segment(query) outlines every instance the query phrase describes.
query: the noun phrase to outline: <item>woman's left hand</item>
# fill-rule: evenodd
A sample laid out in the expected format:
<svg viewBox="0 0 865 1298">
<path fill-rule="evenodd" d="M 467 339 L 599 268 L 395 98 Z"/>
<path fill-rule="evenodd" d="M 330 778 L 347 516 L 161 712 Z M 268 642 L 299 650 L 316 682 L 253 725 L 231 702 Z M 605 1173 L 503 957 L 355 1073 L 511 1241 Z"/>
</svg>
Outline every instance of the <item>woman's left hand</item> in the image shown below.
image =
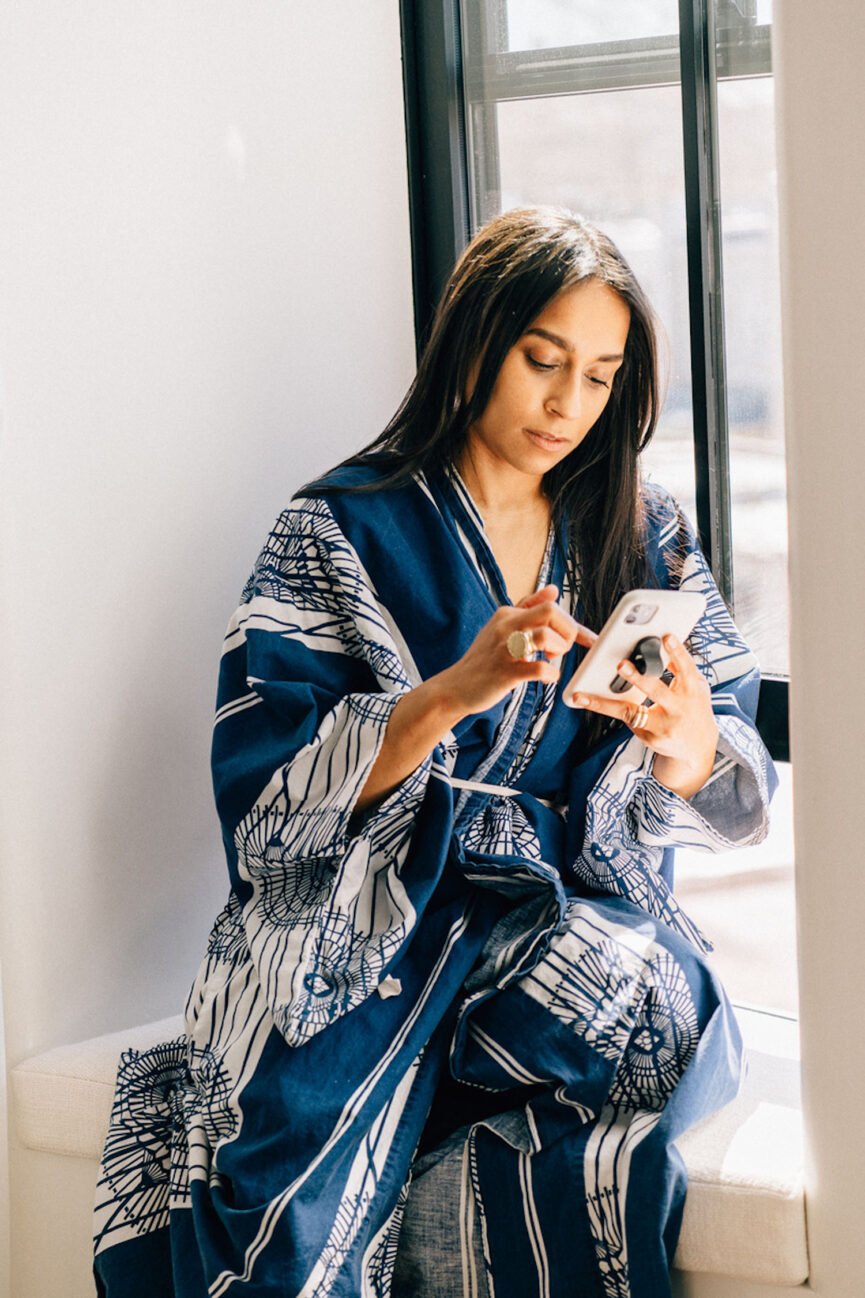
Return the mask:
<svg viewBox="0 0 865 1298">
<path fill-rule="evenodd" d="M 675 637 L 665 636 L 663 642 L 669 657 L 668 668 L 674 677 L 668 686 L 657 676 L 642 675 L 628 662 L 619 663 L 617 670 L 643 693 L 648 707 L 629 701 L 616 701 L 595 695 L 580 694 L 574 698 L 575 705 L 623 721 L 654 752 L 653 775 L 663 785 L 687 800 L 702 787 L 713 769 L 718 737 L 718 726 L 712 710 L 711 691 L 690 653 Z"/>
</svg>

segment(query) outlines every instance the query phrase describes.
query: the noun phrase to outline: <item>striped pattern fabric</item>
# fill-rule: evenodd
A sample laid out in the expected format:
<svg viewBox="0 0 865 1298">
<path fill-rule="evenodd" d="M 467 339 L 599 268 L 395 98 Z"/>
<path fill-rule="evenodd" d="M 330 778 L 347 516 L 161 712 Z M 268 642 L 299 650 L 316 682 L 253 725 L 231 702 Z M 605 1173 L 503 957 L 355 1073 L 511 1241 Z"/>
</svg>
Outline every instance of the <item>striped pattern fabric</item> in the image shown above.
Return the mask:
<svg viewBox="0 0 865 1298">
<path fill-rule="evenodd" d="M 230 886 L 187 1000 L 184 1035 L 150 1050 L 123 1052 L 97 1190 L 94 1272 L 102 1298 L 379 1298 L 453 1294 L 468 1298 L 669 1298 L 669 1274 L 686 1190 L 675 1135 L 731 1098 L 738 1086 L 739 1037 L 726 998 L 704 957 L 708 944 L 674 899 L 672 865 L 677 843 L 710 851 L 760 841 L 776 776 L 753 726 L 759 680 L 756 664 L 721 602 L 686 518 L 661 488 L 646 488 L 647 545 L 658 584 L 701 590 L 709 602 L 691 641 L 711 685 L 721 738 L 712 779 L 688 804 L 656 783 L 646 748 L 620 726 L 590 755 L 579 756 L 580 713 L 564 707 L 557 689 L 528 682 L 491 710 L 465 719 L 389 797 L 359 815 L 354 806 L 379 753 L 392 709 L 407 690 L 460 658 L 507 593 L 470 495 L 454 472 L 433 473 L 401 488 L 360 494 L 339 489 L 375 478 L 375 467 L 341 468 L 283 512 L 269 535 L 226 630 L 215 718 L 211 763 Z M 553 530 L 538 582 L 555 581 L 579 618 L 578 593 L 567 589 L 563 546 Z"/>
</svg>

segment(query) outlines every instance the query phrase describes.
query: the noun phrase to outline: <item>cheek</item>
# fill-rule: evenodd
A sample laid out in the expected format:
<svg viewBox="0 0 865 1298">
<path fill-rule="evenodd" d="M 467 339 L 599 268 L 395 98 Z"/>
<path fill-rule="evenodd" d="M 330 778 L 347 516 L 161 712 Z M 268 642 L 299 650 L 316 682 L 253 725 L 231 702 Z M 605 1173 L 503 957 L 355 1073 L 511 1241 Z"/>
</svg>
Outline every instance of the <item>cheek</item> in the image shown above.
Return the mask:
<svg viewBox="0 0 865 1298">
<path fill-rule="evenodd" d="M 612 388 L 596 388 L 597 396 L 595 404 L 595 418 L 599 417 L 610 401 L 612 394 Z"/>
<path fill-rule="evenodd" d="M 487 403 L 479 420 L 480 425 L 488 432 L 505 432 L 509 425 L 516 423 L 521 425 L 536 413 L 543 401 L 543 386 L 534 374 L 527 373 L 521 357 L 506 358 L 500 370 Z"/>
<path fill-rule="evenodd" d="M 581 412 L 579 441 L 582 441 L 592 430 L 600 419 L 609 400 L 610 393 L 604 390 L 602 396 L 594 395 L 594 399 L 584 402 Z"/>
<path fill-rule="evenodd" d="M 518 373 L 510 376 L 506 389 L 506 402 L 513 410 L 530 410 L 542 404 L 545 393 L 543 386 L 534 376 L 530 376 L 523 373 Z"/>
<path fill-rule="evenodd" d="M 510 413 L 519 409 L 523 399 L 518 385 L 512 381 L 502 381 L 501 374 L 494 387 L 482 417 L 486 419 L 497 419 L 507 418 Z"/>
</svg>

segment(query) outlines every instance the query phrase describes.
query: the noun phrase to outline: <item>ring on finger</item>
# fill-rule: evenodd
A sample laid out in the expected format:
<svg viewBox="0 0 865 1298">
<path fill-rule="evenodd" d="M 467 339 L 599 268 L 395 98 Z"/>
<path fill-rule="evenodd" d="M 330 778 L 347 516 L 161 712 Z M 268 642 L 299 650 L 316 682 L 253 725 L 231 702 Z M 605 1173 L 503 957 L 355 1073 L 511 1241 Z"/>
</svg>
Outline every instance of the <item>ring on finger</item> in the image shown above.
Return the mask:
<svg viewBox="0 0 865 1298">
<path fill-rule="evenodd" d="M 529 660 L 538 650 L 531 631 L 516 630 L 508 636 L 506 645 L 509 655 L 516 660 Z"/>
<path fill-rule="evenodd" d="M 640 705 L 634 709 L 634 711 L 628 724 L 633 731 L 647 728 L 646 727 L 649 715 L 649 709 L 644 705 Z"/>
</svg>

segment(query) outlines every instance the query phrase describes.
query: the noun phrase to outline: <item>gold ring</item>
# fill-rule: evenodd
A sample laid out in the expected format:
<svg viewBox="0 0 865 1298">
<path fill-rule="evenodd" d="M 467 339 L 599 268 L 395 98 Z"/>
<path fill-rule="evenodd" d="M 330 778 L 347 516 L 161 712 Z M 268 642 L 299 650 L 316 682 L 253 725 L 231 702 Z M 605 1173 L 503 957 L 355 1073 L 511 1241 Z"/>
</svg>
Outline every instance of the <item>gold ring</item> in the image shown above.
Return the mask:
<svg viewBox="0 0 865 1298">
<path fill-rule="evenodd" d="M 506 644 L 509 655 L 516 660 L 530 660 L 532 656 L 537 650 L 531 631 L 518 630 L 511 633 L 508 637 Z"/>
<path fill-rule="evenodd" d="M 632 730 L 644 729 L 648 720 L 649 710 L 644 704 L 635 709 L 631 720 L 629 724 Z"/>
</svg>

